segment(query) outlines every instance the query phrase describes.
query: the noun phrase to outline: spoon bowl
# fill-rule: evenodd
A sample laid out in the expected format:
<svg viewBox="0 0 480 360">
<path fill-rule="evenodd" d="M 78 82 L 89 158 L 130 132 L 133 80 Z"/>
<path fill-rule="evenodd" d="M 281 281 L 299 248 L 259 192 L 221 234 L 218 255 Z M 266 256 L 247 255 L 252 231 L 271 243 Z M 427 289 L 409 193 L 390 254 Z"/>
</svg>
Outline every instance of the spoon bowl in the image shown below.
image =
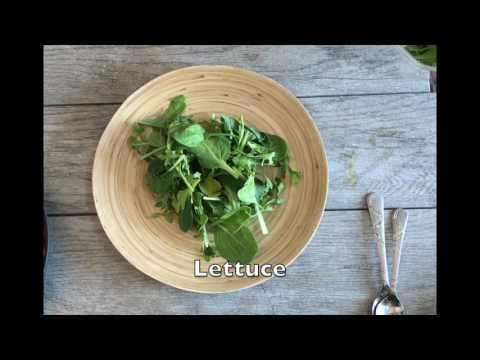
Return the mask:
<svg viewBox="0 0 480 360">
<path fill-rule="evenodd" d="M 389 286 L 385 285 L 382 289 L 377 297 L 373 300 L 371 311 L 372 315 L 404 315 L 404 308 L 399 299 L 397 295 Z"/>
</svg>

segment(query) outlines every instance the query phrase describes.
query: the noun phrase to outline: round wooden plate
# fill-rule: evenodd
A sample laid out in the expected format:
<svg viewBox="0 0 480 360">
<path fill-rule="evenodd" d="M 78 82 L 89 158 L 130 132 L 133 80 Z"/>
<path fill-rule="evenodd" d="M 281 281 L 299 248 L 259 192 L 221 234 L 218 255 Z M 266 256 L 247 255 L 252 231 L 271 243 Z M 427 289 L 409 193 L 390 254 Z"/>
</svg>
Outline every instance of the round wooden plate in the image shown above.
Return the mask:
<svg viewBox="0 0 480 360">
<path fill-rule="evenodd" d="M 97 147 L 93 169 L 93 192 L 95 204 L 100 221 L 107 235 L 117 250 L 136 268 L 157 280 L 180 289 L 205 293 L 224 293 L 253 286 L 269 279 L 261 277 L 254 278 L 238 277 L 200 278 L 194 277 L 194 259 L 201 259 L 201 269 L 205 270 L 210 263 L 224 264 L 225 260 L 219 257 L 208 263 L 201 256 L 201 241 L 190 233 L 183 233 L 176 222 L 170 224 L 163 217 L 151 219 L 150 215 L 158 211 L 154 206 L 154 197 L 143 182 L 147 164 L 127 144 L 133 124 L 142 119 L 151 118 L 162 113 L 172 97 L 183 94 L 187 101 L 186 113 L 209 116 L 213 113 L 237 116 L 243 115 L 247 124 L 252 125 L 260 130 L 280 135 L 288 143 L 292 157 L 291 166 L 302 171 L 303 177 L 299 185 L 293 186 L 288 182 L 283 197 L 288 201 L 265 216 L 270 233 L 263 237 L 257 225 L 252 227 L 259 243 L 259 253 L 253 262 L 257 264 L 290 264 L 301 254 L 313 235 L 323 214 L 327 196 L 328 172 L 326 153 L 318 130 L 305 108 L 288 90 L 273 80 L 253 72 L 228 66 L 193 66 L 170 72 L 154 79 L 133 93 L 119 108 L 107 126 Z"/>
</svg>

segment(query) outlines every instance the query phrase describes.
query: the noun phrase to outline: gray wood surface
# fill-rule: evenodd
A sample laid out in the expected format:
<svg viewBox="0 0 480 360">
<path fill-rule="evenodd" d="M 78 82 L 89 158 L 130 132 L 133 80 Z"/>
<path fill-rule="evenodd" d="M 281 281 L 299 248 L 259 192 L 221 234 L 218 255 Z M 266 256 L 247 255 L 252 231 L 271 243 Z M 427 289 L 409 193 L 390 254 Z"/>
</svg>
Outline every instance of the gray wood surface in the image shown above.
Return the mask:
<svg viewBox="0 0 480 360">
<path fill-rule="evenodd" d="M 343 46 L 45 46 L 44 51 L 44 156 L 45 206 L 49 216 L 49 254 L 44 275 L 44 310 L 46 314 L 365 314 L 380 284 L 379 265 L 364 197 L 368 191 L 384 193 L 386 208 L 407 207 L 410 215 L 401 262 L 398 290 L 409 314 L 435 314 L 436 307 L 436 93 L 430 93 L 429 73 L 416 66 L 393 46 Z M 270 280 L 256 287 L 225 295 L 212 295 L 189 293 L 161 284 L 135 269 L 110 244 L 96 216 L 91 191 L 91 173 L 96 145 L 106 125 L 122 101 L 144 83 L 170 70 L 197 64 L 220 64 L 237 66 L 253 70 L 277 80 L 291 90 L 307 107 L 321 132 L 327 149 L 330 181 L 327 209 L 319 228 L 307 249 L 288 269 L 286 278 Z M 387 220 L 387 243 L 390 257 L 394 249 Z"/>
<path fill-rule="evenodd" d="M 366 314 L 371 301 L 381 283 L 373 233 L 366 210 L 354 211 L 331 211 L 326 213 L 317 233 L 303 254 L 289 267 L 285 278 L 274 278 L 255 287 L 228 294 L 199 294 L 182 291 L 160 283 L 141 273 L 128 263 L 114 248 L 103 232 L 96 216 L 74 216 L 49 218 L 49 225 L 51 233 L 50 252 L 45 274 L 45 299 L 44 308 L 46 314 Z M 409 210 L 409 224 L 407 229 L 400 271 L 398 291 L 409 314 L 435 314 L 436 305 L 436 210 L 432 209 Z M 390 221 L 386 221 L 388 255 L 393 255 L 393 248 Z M 389 220 L 392 212 L 386 211 L 386 215 Z"/>
<path fill-rule="evenodd" d="M 191 65 L 216 64 L 237 66 L 257 71 L 274 79 L 285 85 L 297 96 L 307 96 L 429 91 L 429 73 L 413 65 L 411 61 L 394 46 L 359 46 L 100 46 L 46 46 L 44 52 L 44 104 L 113 103 L 123 102 L 128 95 L 148 81 L 168 71 Z"/>
<path fill-rule="evenodd" d="M 327 97 L 301 99 L 315 120 L 325 142 L 329 164 L 330 187 L 327 208 L 332 209 L 366 208 L 361 197 L 368 191 L 378 191 L 384 194 L 386 207 L 436 207 L 436 93 L 415 94 Z M 45 203 L 48 214 L 58 214 L 95 213 L 91 188 L 91 173 L 96 145 L 106 125 L 117 108 L 115 105 L 44 107 L 45 153 L 44 169 L 46 189 Z"/>
</svg>

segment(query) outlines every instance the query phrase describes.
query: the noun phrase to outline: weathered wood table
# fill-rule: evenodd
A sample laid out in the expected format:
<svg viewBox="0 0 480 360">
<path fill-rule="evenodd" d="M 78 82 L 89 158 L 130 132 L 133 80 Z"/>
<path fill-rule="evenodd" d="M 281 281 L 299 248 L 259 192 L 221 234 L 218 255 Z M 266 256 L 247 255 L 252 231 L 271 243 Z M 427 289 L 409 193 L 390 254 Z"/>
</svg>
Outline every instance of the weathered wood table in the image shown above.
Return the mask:
<svg viewBox="0 0 480 360">
<path fill-rule="evenodd" d="M 400 270 L 399 292 L 409 314 L 434 314 L 436 310 L 436 94 L 430 91 L 429 73 L 416 66 L 394 46 L 45 46 L 44 51 L 44 147 L 45 206 L 48 214 L 49 238 L 49 253 L 44 279 L 44 314 L 366 314 L 370 303 L 380 285 L 379 264 L 364 198 L 366 192 L 377 191 L 384 194 L 386 208 L 405 207 L 410 215 Z M 95 148 L 108 121 L 127 96 L 146 82 L 168 71 L 195 64 L 220 64 L 237 66 L 253 70 L 277 80 L 291 90 L 309 110 L 320 130 L 326 146 L 330 169 L 330 185 L 326 212 L 316 234 L 305 251 L 288 269 L 286 278 L 272 279 L 256 287 L 224 295 L 211 295 L 186 292 L 159 283 L 135 269 L 114 248 L 103 231 L 95 212 L 91 187 L 91 174 Z M 392 249 L 390 224 L 387 220 L 387 245 Z"/>
</svg>

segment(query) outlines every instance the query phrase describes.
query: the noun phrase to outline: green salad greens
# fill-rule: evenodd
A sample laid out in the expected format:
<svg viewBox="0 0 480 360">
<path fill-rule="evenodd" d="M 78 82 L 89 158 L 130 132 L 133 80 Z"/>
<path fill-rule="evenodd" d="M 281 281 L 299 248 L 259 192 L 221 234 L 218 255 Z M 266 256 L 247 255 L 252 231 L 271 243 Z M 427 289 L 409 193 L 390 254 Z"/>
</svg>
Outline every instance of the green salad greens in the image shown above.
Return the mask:
<svg viewBox="0 0 480 360">
<path fill-rule="evenodd" d="M 288 173 L 293 184 L 298 184 L 302 174 L 289 166 L 289 151 L 286 142 L 279 136 L 262 132 L 246 125 L 242 116 L 238 119 L 227 115 L 216 116 L 200 121 L 194 121 L 191 116 L 185 115 L 186 99 L 182 94 L 172 99 L 167 109 L 157 118 L 140 121 L 134 125 L 129 143 L 139 154 L 141 159 L 148 162 L 148 170 L 145 176 L 146 183 L 155 196 L 155 206 L 164 210 L 151 216 L 163 216 L 171 223 L 176 217 L 183 232 L 194 230 L 201 241 L 202 250 L 206 260 L 219 255 L 231 263 L 250 264 L 258 250 L 257 241 L 249 228 L 251 221 L 258 219 L 263 234 L 270 232 L 262 214 L 272 211 L 274 206 L 285 202 L 280 196 L 285 187 L 285 179 Z M 213 233 L 213 243 L 209 238 L 208 233 Z"/>
<path fill-rule="evenodd" d="M 437 52 L 436 45 L 401 45 L 406 50 L 418 61 L 424 64 L 429 66 L 436 67 L 437 57 Z"/>
</svg>

